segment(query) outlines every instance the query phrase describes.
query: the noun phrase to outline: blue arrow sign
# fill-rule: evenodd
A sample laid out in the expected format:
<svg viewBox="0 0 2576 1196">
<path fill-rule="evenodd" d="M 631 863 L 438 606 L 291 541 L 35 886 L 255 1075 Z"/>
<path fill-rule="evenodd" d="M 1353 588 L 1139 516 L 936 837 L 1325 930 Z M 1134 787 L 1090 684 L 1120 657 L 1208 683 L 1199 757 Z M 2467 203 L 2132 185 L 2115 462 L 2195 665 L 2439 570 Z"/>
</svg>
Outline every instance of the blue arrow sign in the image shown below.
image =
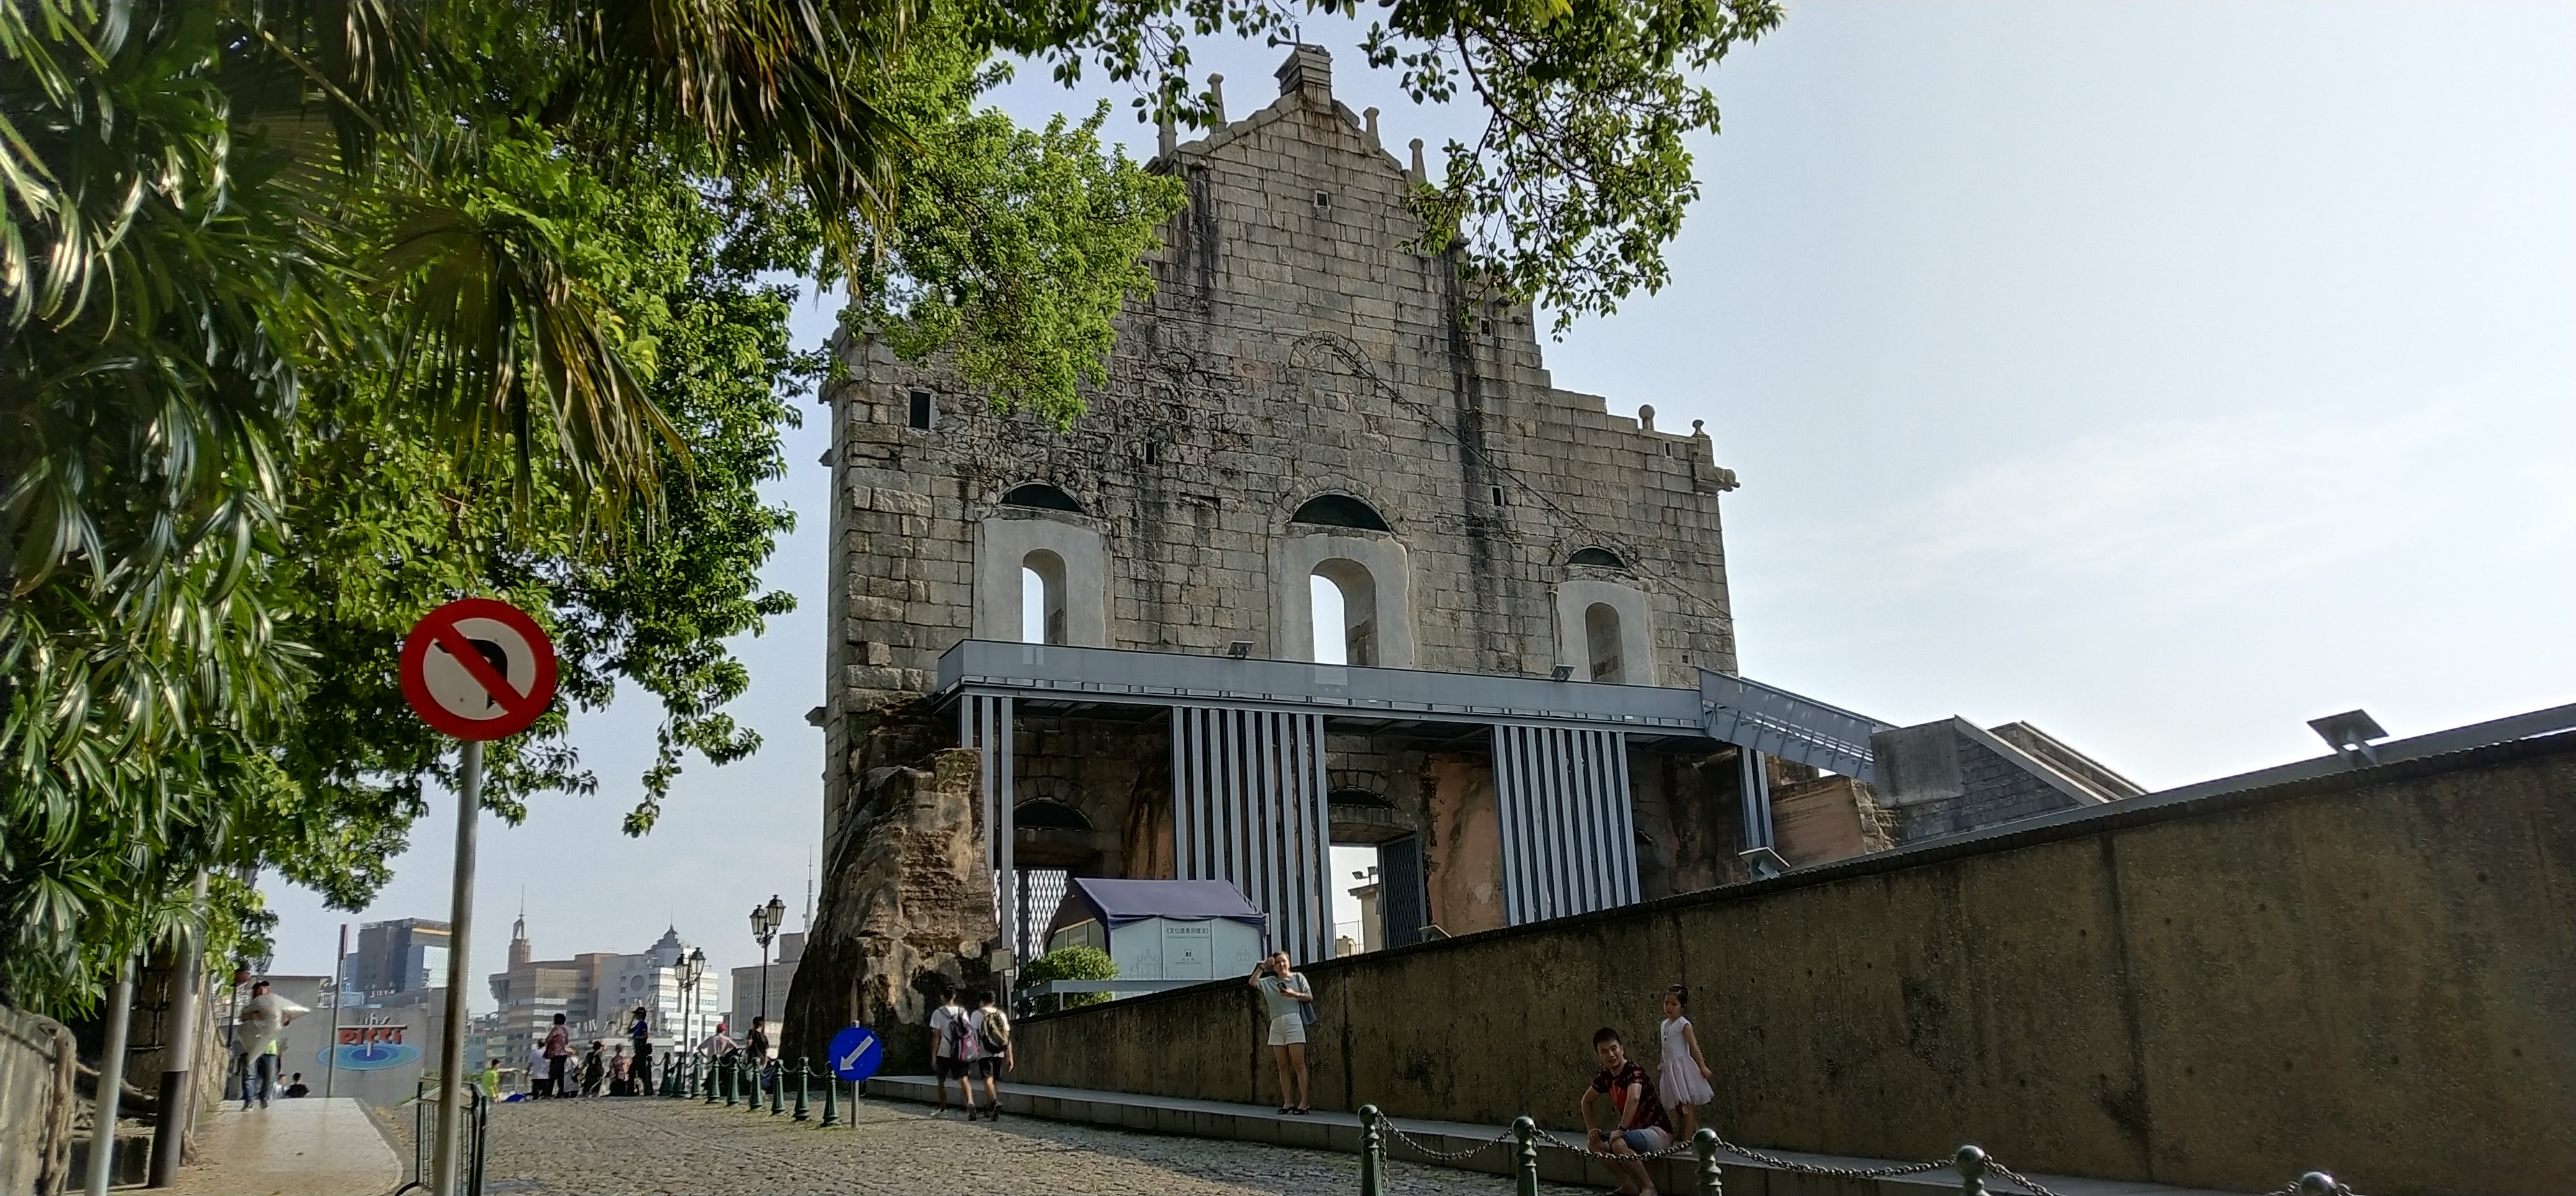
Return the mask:
<svg viewBox="0 0 2576 1196">
<path fill-rule="evenodd" d="M 862 1026 L 851 1026 L 837 1033 L 830 1043 L 829 1062 L 832 1073 L 844 1082 L 862 1082 L 873 1076 L 882 1064 L 883 1051 L 881 1041 L 873 1032 Z"/>
</svg>

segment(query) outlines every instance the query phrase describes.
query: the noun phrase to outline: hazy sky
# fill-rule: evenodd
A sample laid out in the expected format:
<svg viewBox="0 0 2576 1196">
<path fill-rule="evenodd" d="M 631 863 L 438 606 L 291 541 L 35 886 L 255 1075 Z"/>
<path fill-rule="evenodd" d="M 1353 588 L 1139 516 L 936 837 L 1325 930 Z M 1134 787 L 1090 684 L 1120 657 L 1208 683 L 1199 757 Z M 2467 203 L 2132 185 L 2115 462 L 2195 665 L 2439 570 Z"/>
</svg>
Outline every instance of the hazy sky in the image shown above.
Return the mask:
<svg viewBox="0 0 2576 1196">
<path fill-rule="evenodd" d="M 2303 720 L 2360 705 L 2400 737 L 2576 698 L 2576 6 L 2566 4 L 1805 3 L 1716 74 L 1725 134 L 1696 147 L 1704 191 L 1674 252 L 1674 285 L 1545 347 L 1559 385 L 1653 405 L 1661 427 L 1706 419 L 1721 462 L 1744 481 L 1725 503 L 1729 570 L 1745 673 L 1900 725 L 1963 714 L 1983 724 L 2026 718 L 2153 789 L 2321 753 Z M 790 435 L 791 476 L 775 488 L 806 526 L 784 543 L 766 576 L 805 600 L 743 646 L 756 678 L 736 712 L 768 737 L 753 760 L 688 771 L 659 828 L 642 842 L 617 833 L 649 757 L 654 710 L 641 698 L 573 722 L 601 793 L 537 800 L 525 826 L 486 821 L 474 943 L 476 974 L 497 969 L 523 891 L 540 957 L 641 949 L 672 923 L 720 966 L 757 962 L 746 914 L 775 891 L 798 909 L 818 832 L 822 738 L 803 714 L 821 701 L 827 444 L 820 418 Z M 373 910 L 349 916 L 275 883 L 278 972 L 328 973 L 338 922 L 447 914 L 453 805 L 436 802 Z M 1436 145 L 1474 127 L 1466 114 L 1420 111 L 1369 75 L 1339 27 L 1306 30 L 1336 52 L 1337 93 L 1354 108 L 1378 105 L 1391 147 L 1422 135 Z M 1152 132 L 1125 122 L 1124 92 L 1015 83 L 1000 99 L 1024 121 L 1120 99 L 1112 131 L 1150 154 Z M 1270 101 L 1281 50 L 1209 45 L 1238 116 Z M 815 304 L 799 316 L 808 341 L 820 341 L 832 312 Z"/>
</svg>

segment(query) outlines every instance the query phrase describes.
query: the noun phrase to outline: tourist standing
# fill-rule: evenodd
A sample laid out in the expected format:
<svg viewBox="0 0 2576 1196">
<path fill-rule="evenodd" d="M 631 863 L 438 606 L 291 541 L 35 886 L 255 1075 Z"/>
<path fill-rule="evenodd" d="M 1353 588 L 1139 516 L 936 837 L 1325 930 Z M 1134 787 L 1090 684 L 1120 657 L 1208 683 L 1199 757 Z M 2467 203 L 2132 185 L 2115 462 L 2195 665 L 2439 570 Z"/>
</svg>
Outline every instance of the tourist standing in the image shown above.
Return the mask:
<svg viewBox="0 0 2576 1196">
<path fill-rule="evenodd" d="M 971 1119 L 974 1108 L 972 1087 L 957 1056 L 957 1029 L 966 1012 L 958 1003 L 953 989 L 940 992 L 940 1004 L 929 1015 L 928 1024 L 933 1052 L 931 1063 L 938 1094 L 938 1112 L 944 1113 L 948 1106 L 948 1083 L 953 1077 L 960 1083 Z"/>
<path fill-rule="evenodd" d="M 770 1049 L 770 1041 L 763 1016 L 755 1015 L 746 1039 L 746 1049 L 750 1055 L 755 1094 L 765 1090 Z"/>
<path fill-rule="evenodd" d="M 610 1094 L 614 1096 L 631 1096 L 636 1094 L 631 1073 L 631 1062 L 622 1043 L 612 1048 L 612 1055 L 609 1062 L 610 1074 Z"/>
<path fill-rule="evenodd" d="M 531 1099 L 549 1096 L 552 1090 L 547 1059 L 543 1041 L 531 1045 L 526 1061 L 527 1077 L 527 1094 Z"/>
<path fill-rule="evenodd" d="M 543 1043 L 543 1053 L 547 1070 L 549 1095 L 559 1098 L 575 1095 L 566 1082 L 571 1078 L 572 1051 L 566 1014 L 557 1013 Z"/>
<path fill-rule="evenodd" d="M 1697 1107 L 1713 1099 L 1712 1073 L 1704 1059 L 1692 1025 L 1686 1014 L 1688 996 L 1686 987 L 1674 984 L 1662 995 L 1660 1086 L 1666 1107 L 1679 1121 L 1679 1136 L 1687 1141 L 1697 1129 Z"/>
<path fill-rule="evenodd" d="M 639 1005 L 635 1010 L 629 1029 L 629 1039 L 633 1049 L 632 1073 L 637 1077 L 637 1095 L 646 1095 L 653 1078 L 651 1060 L 650 1015 L 648 1007 Z M 676 1046 L 685 1047 L 685 1043 L 679 1043 L 675 1040 Z"/>
<path fill-rule="evenodd" d="M 1311 1097 L 1306 1056 L 1307 1027 L 1312 1021 L 1312 987 L 1302 973 L 1294 971 L 1288 954 L 1283 949 L 1262 960 L 1248 982 L 1262 993 L 1269 1019 L 1268 1043 L 1272 1048 L 1279 1079 L 1280 1113 L 1301 1115 L 1309 1112 Z"/>
<path fill-rule="evenodd" d="M 607 1073 L 603 1052 L 604 1042 L 595 1039 L 589 1046 L 581 1061 L 581 1095 L 585 1097 L 601 1096 Z"/>
<path fill-rule="evenodd" d="M 1004 1011 L 997 1005 L 994 993 L 988 990 L 976 994 L 977 1008 L 973 1016 L 973 1028 L 978 1047 L 978 1057 L 969 1065 L 968 1082 L 970 1101 L 970 1121 L 974 1115 L 971 1102 L 973 1080 L 979 1077 L 983 1080 L 988 1098 L 983 1114 L 985 1119 L 997 1121 L 999 1117 L 998 1075 L 1005 1069 L 1015 1070 L 1015 1056 L 1011 1042 L 1009 1021 Z"/>
</svg>

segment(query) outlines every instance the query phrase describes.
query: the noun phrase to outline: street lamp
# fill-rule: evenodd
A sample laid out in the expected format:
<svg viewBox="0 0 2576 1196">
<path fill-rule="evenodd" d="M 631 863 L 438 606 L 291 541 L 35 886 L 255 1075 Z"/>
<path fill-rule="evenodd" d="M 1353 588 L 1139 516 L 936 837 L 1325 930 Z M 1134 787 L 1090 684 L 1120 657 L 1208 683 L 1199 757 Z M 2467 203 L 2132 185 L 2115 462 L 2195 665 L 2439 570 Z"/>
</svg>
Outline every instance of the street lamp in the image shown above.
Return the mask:
<svg viewBox="0 0 2576 1196">
<path fill-rule="evenodd" d="M 693 1052 L 697 1039 L 694 1013 L 702 1013 L 695 1008 L 699 981 L 706 967 L 706 958 L 702 948 L 696 948 L 679 961 L 678 972 L 682 990 L 683 1010 L 680 1047 Z"/>
<path fill-rule="evenodd" d="M 786 907 L 776 894 L 764 905 L 755 905 L 750 914 L 752 933 L 762 949 L 762 967 L 759 1012 L 765 1016 L 768 1011 L 767 1007 L 770 948 L 779 929 L 783 924 Z"/>
</svg>

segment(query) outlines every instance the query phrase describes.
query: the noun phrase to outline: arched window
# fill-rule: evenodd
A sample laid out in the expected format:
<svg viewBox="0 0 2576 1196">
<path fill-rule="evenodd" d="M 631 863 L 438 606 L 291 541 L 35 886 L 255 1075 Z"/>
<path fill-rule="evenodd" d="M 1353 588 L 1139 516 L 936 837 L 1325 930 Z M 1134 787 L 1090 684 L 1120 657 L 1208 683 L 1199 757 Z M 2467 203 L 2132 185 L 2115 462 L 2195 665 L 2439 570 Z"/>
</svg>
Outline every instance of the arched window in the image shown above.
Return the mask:
<svg viewBox="0 0 2576 1196">
<path fill-rule="evenodd" d="M 1050 799 L 1035 799 L 1020 804 L 1013 809 L 1014 826 L 1021 829 L 1055 829 L 1088 831 L 1092 828 L 1090 822 L 1077 810 L 1061 802 Z"/>
<path fill-rule="evenodd" d="M 1066 573 L 1064 559 L 1054 552 L 1041 549 L 1027 553 L 1022 562 L 1021 638 L 1023 642 L 1039 644 L 1066 644 Z"/>
<path fill-rule="evenodd" d="M 1367 569 L 1348 559 L 1330 559 L 1319 564 L 1310 577 L 1316 662 L 1370 667 L 1378 662 L 1376 593 L 1374 581 Z"/>
<path fill-rule="evenodd" d="M 1598 546 L 1584 548 L 1573 553 L 1569 559 L 1569 564 L 1624 569 L 1626 564 L 1614 553 Z"/>
<path fill-rule="evenodd" d="M 1080 514 L 1084 509 L 1068 494 L 1056 486 L 1040 483 L 1032 483 L 1015 487 L 1002 498 L 1003 505 L 1070 512 Z"/>
<path fill-rule="evenodd" d="M 1324 494 L 1308 501 L 1292 515 L 1292 522 L 1315 525 L 1354 528 L 1384 532 L 1391 530 L 1383 517 L 1367 503 L 1357 498 L 1341 494 Z"/>
<path fill-rule="evenodd" d="M 1624 682 L 1626 678 L 1622 658 L 1622 639 L 1619 614 L 1609 603 L 1595 602 L 1588 606 L 1584 615 L 1584 622 L 1591 680 L 1598 682 Z"/>
</svg>

